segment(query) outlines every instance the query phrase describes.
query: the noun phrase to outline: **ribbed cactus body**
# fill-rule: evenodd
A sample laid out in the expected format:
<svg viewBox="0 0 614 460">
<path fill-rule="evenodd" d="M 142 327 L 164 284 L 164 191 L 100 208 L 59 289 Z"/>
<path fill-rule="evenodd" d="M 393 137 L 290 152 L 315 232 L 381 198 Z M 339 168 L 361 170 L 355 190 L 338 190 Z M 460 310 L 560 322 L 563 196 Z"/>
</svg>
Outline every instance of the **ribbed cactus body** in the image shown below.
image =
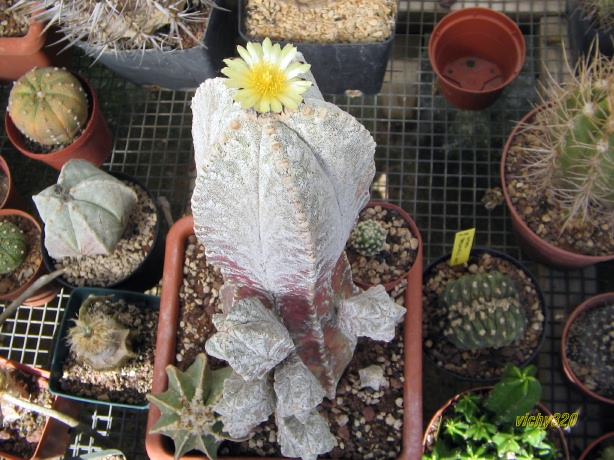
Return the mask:
<svg viewBox="0 0 614 460">
<path fill-rule="evenodd" d="M 27 247 L 24 234 L 18 226 L 6 221 L 0 222 L 0 274 L 6 274 L 11 272 L 18 268 L 25 259 L 27 252 Z"/>
<path fill-rule="evenodd" d="M 45 246 L 50 256 L 56 259 L 63 257 L 112 253 L 130 221 L 130 215 L 137 202 L 137 194 L 132 188 L 85 160 L 73 159 L 63 166 L 56 184 L 49 187 L 33 197 L 34 202 L 45 225 Z"/>
<path fill-rule="evenodd" d="M 350 235 L 351 246 L 360 254 L 369 257 L 379 253 L 383 248 L 386 241 L 387 232 L 378 221 L 371 220 L 366 220 L 358 223 L 357 225 Z"/>
<path fill-rule="evenodd" d="M 500 347 L 508 345 L 523 335 L 527 321 L 523 307 L 520 303 L 518 294 L 512 280 L 506 275 L 499 272 L 487 272 L 489 273 L 466 274 L 457 279 L 448 282 L 444 291 L 440 298 L 440 303 L 447 311 L 447 326 L 443 333 L 459 350 L 474 350 L 483 348 Z"/>
<path fill-rule="evenodd" d="M 86 94 L 79 80 L 68 71 L 64 69 L 47 67 L 43 68 L 33 69 L 16 81 L 9 95 L 8 111 L 15 126 L 27 137 L 41 144 L 46 145 L 64 144 L 73 141 L 86 124 L 88 115 L 88 103 Z"/>
</svg>

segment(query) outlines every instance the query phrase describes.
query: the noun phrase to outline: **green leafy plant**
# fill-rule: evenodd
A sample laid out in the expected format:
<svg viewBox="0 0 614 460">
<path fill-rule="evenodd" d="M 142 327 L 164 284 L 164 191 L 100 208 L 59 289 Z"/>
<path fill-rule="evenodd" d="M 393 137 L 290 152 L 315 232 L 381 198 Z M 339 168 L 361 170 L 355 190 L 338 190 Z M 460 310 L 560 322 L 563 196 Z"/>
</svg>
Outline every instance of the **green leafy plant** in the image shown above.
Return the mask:
<svg viewBox="0 0 614 460">
<path fill-rule="evenodd" d="M 15 82 L 9 94 L 8 109 L 11 119 L 17 128 L 28 138 L 40 144 L 48 146 L 71 143 L 78 135 L 85 126 L 88 116 L 88 100 L 82 85 L 76 77 L 67 70 L 54 67 L 34 68 Z"/>
<path fill-rule="evenodd" d="M 522 336 L 526 328 L 527 318 L 519 299 L 519 295 L 510 276 L 496 271 L 473 274 L 469 273 L 447 283 L 444 291 L 440 299 L 440 303 L 447 311 L 447 326 L 443 333 L 459 350 L 475 350 L 483 348 L 507 346 Z"/>
<path fill-rule="evenodd" d="M 501 381 L 495 385 L 487 395 L 474 392 L 464 393 L 442 417 L 436 439 L 431 450 L 423 455 L 423 460 L 447 459 L 451 460 L 490 459 L 557 459 L 557 450 L 553 442 L 547 438 L 547 429 L 552 420 L 543 415 L 545 421 L 540 424 L 526 423 L 528 415 L 533 412 L 541 396 L 542 388 L 535 376 L 537 368 L 531 365 L 522 370 L 510 363 L 506 366 Z"/>
<path fill-rule="evenodd" d="M 383 248 L 386 241 L 387 231 L 380 223 L 374 220 L 366 220 L 358 223 L 350 235 L 351 246 L 360 254 L 366 257 L 370 257 L 380 252 Z"/>
<path fill-rule="evenodd" d="M 19 267 L 26 257 L 27 247 L 24 234 L 18 226 L 7 221 L 0 222 L 0 274 L 4 275 L 12 272 Z"/>
</svg>

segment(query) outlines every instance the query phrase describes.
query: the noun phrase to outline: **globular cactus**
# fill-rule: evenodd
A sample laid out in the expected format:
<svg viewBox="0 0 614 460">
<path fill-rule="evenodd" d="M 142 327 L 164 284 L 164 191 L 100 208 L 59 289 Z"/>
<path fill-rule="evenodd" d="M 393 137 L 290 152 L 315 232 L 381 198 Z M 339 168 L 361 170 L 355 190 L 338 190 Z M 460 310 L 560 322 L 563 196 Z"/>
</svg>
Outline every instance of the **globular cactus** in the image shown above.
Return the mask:
<svg viewBox="0 0 614 460">
<path fill-rule="evenodd" d="M 590 21 L 595 29 L 611 29 L 614 25 L 614 0 L 581 0 L 578 5 L 583 16 Z"/>
<path fill-rule="evenodd" d="M 295 51 L 262 44 L 268 50 L 258 54 L 253 44 L 240 52 L 250 63 L 234 63 L 230 84 L 219 78 L 206 80 L 198 89 L 192 103 L 195 158 L 198 175 L 192 201 L 196 236 L 206 249 L 207 260 L 222 271 L 226 281 L 221 290 L 222 312 L 212 318 L 218 332 L 206 343 L 207 353 L 229 362 L 245 392 L 237 399 L 233 385 L 223 392 L 224 427 L 232 434 L 246 434 L 257 420 L 274 410 L 282 455 L 312 460 L 333 448 L 335 440 L 316 407 L 324 397 L 334 398 L 337 384 L 353 354 L 359 335 L 389 342 L 406 310 L 391 300 L 382 285 L 362 291 L 355 286 L 344 248 L 359 214 L 369 200 L 369 188 L 375 172 L 374 158 L 375 144 L 370 134 L 355 118 L 324 100 L 316 84 L 306 89 L 303 102 L 288 96 L 297 75 L 306 70 L 291 65 L 303 59 Z M 261 99 L 272 107 L 261 114 L 236 102 L 243 83 L 250 94 L 251 103 L 262 110 Z M 245 399 L 260 401 L 249 410 L 260 415 L 246 424 L 243 418 Z M 286 84 L 268 85 L 273 74 Z M 272 106 L 275 99 L 284 106 L 278 111 Z M 261 71 L 263 58 L 268 72 Z M 304 78 L 314 81 L 308 71 Z"/>
<path fill-rule="evenodd" d="M 0 274 L 4 275 L 12 272 L 21 265 L 25 258 L 27 253 L 27 247 L 24 234 L 18 226 L 7 221 L 4 221 L 0 223 Z"/>
<path fill-rule="evenodd" d="M 226 433 L 220 415 L 215 412 L 215 406 L 221 399 L 221 394 L 224 382 L 230 374 L 231 370 L 227 367 L 214 371 L 209 368 L 206 354 L 200 353 L 192 365 L 184 372 L 179 371 L 175 366 L 169 365 L 166 370 L 169 382 L 167 391 L 160 394 L 148 394 L 147 398 L 161 410 L 161 416 L 150 432 L 168 436 L 173 439 L 175 446 L 174 458 L 178 459 L 191 450 L 198 450 L 205 453 L 212 460 L 216 460 L 218 447 L 225 439 L 234 439 Z"/>
<path fill-rule="evenodd" d="M 57 184 L 51 186 L 32 198 L 45 225 L 45 247 L 52 258 L 59 259 L 63 257 L 112 253 L 130 222 L 130 215 L 137 202 L 137 194 L 132 188 L 85 160 L 74 159 L 67 162 L 61 169 Z"/>
<path fill-rule="evenodd" d="M 8 109 L 11 119 L 15 125 L 27 138 L 47 146 L 70 143 L 75 139 L 86 124 L 88 117 L 88 100 L 82 85 L 76 77 L 67 70 L 53 67 L 36 68 L 28 72 L 15 82 L 9 94 Z"/>
<path fill-rule="evenodd" d="M 588 62 L 581 61 L 576 73 L 572 72 L 572 82 L 560 85 L 552 80 L 547 90 L 545 100 L 548 104 L 541 113 L 538 123 L 529 122 L 523 127 L 527 130 L 538 130 L 536 135 L 531 136 L 532 147 L 525 150 L 527 180 L 552 194 L 552 198 L 561 206 L 566 224 L 574 221 L 582 223 L 591 221 L 591 217 L 601 212 L 614 217 L 614 115 L 612 111 L 614 84 L 614 61 L 596 56 Z"/>
<path fill-rule="evenodd" d="M 77 360 L 87 364 L 97 371 L 115 370 L 120 368 L 127 360 L 134 356 L 131 345 L 130 330 L 121 325 L 114 317 L 97 309 L 97 302 L 103 302 L 111 296 L 100 296 L 90 295 L 83 303 L 79 309 L 78 316 L 74 321 L 74 325 L 68 331 L 67 338 L 69 345 Z"/>
<path fill-rule="evenodd" d="M 519 300 L 519 295 L 511 279 L 506 275 L 499 272 L 466 274 L 457 279 L 448 282 L 440 299 L 441 306 L 447 310 L 447 326 L 444 331 L 445 337 L 460 350 L 473 350 L 492 347 L 500 347 L 508 345 L 523 335 L 527 322 L 526 314 Z"/>
<path fill-rule="evenodd" d="M 350 235 L 350 243 L 354 250 L 366 257 L 370 257 L 375 255 L 382 251 L 386 241 L 387 231 L 380 223 L 374 220 L 366 220 L 358 223 L 357 225 Z"/>
</svg>

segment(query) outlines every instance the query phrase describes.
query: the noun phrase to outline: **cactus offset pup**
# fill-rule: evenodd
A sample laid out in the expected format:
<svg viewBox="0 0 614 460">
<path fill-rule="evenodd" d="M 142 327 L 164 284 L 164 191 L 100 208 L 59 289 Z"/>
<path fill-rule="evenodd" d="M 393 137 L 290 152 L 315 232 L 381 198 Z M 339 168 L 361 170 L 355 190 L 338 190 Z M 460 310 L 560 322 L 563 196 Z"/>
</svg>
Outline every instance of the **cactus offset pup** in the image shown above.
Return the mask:
<svg viewBox="0 0 614 460">
<path fill-rule="evenodd" d="M 77 78 L 65 69 L 48 67 L 34 69 L 28 72 L 15 82 L 9 94 L 8 111 L 15 126 L 28 138 L 40 144 L 47 146 L 69 144 L 76 138 L 85 126 L 88 116 L 88 101 L 83 87 Z"/>
<path fill-rule="evenodd" d="M 372 220 L 360 221 L 350 235 L 350 239 L 351 245 L 355 251 L 366 257 L 370 257 L 379 253 L 383 248 L 386 241 L 387 231 L 379 222 Z"/>
</svg>

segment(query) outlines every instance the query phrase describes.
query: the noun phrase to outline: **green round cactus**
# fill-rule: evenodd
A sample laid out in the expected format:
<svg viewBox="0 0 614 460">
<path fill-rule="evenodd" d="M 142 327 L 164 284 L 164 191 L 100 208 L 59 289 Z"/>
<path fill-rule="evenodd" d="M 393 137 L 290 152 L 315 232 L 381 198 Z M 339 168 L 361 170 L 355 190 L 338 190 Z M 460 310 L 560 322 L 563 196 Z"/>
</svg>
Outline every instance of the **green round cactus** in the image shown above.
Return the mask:
<svg viewBox="0 0 614 460">
<path fill-rule="evenodd" d="M 506 275 L 499 272 L 487 272 L 489 273 L 466 274 L 446 284 L 445 290 L 440 298 L 440 305 L 448 310 L 447 325 L 443 335 L 460 350 L 474 350 L 493 347 L 497 348 L 508 345 L 523 335 L 527 321 L 526 315 L 520 303 L 518 293 L 511 279 Z"/>
<path fill-rule="evenodd" d="M 614 213 L 614 116 L 613 112 L 614 62 L 595 55 L 589 63 L 582 61 L 570 84 L 559 85 L 553 81 L 548 89 L 546 99 L 548 103 L 535 120 L 536 124 L 527 124 L 525 128 L 539 130 L 540 135 L 532 136 L 532 147 L 526 151 L 528 178 L 536 185 L 549 192 L 562 209 L 566 222 L 589 222 L 596 213 Z"/>
<path fill-rule="evenodd" d="M 20 266 L 27 254 L 27 248 L 24 234 L 18 226 L 6 221 L 0 222 L 0 274 L 4 275 L 10 273 Z"/>
<path fill-rule="evenodd" d="M 593 27 L 597 29 L 609 29 L 614 27 L 614 0 L 583 0 L 579 2 L 580 10 L 585 18 L 592 22 Z"/>
<path fill-rule="evenodd" d="M 358 223 L 357 225 L 350 235 L 350 242 L 352 247 L 360 254 L 366 257 L 370 257 L 377 254 L 382 250 L 386 240 L 387 230 L 381 226 L 379 222 L 372 220 L 366 220 Z"/>
<path fill-rule="evenodd" d="M 69 143 L 74 140 L 86 124 L 88 116 L 88 104 L 85 92 L 81 84 L 77 78 L 65 69 L 46 67 L 31 70 L 16 81 L 9 95 L 8 109 L 11 118 L 16 127 L 26 136 L 32 140 L 46 146 Z"/>
</svg>

